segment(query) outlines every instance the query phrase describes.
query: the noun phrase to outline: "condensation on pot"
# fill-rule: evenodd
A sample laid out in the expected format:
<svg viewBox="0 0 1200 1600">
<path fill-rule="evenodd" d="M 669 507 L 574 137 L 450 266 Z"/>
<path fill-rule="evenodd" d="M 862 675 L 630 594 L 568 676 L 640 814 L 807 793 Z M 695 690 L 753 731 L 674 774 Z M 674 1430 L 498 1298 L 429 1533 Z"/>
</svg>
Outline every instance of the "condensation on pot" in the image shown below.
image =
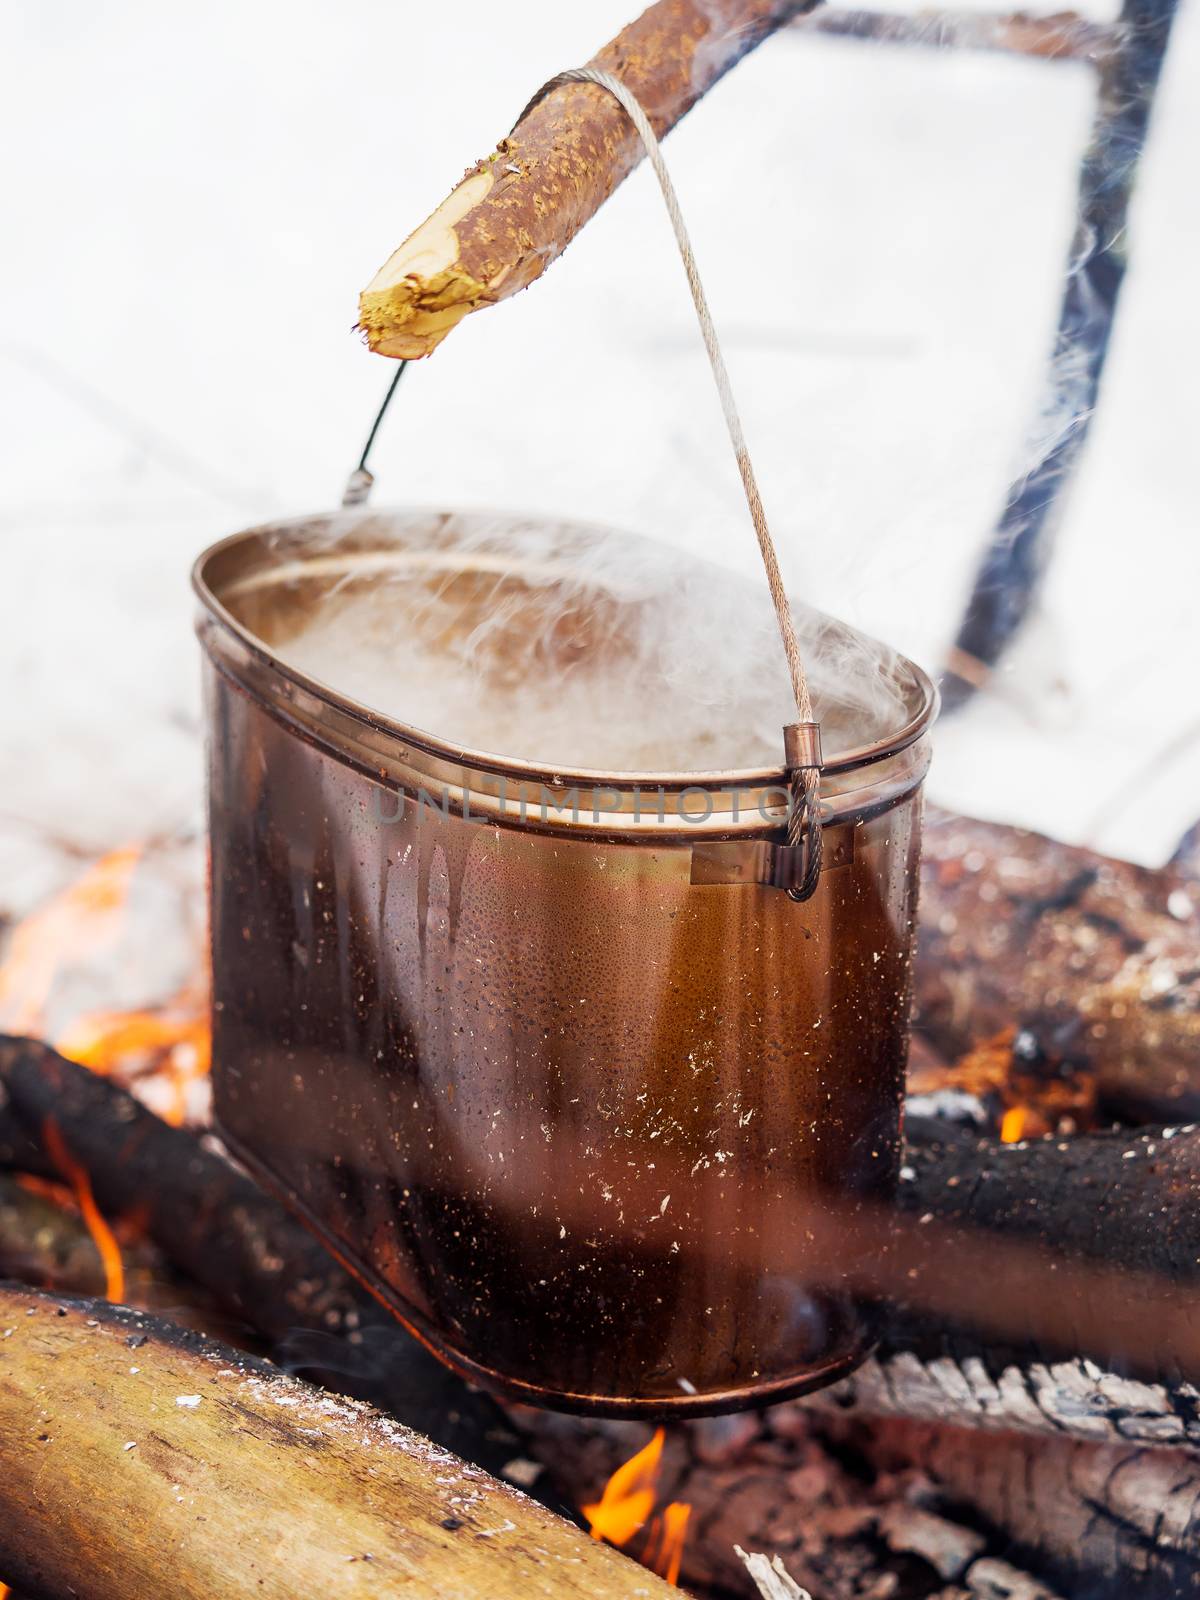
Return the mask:
<svg viewBox="0 0 1200 1600">
<path fill-rule="evenodd" d="M 197 564 L 210 736 L 215 1108 L 223 1134 L 422 1337 L 461 1370 L 510 1395 L 553 1406 L 631 1414 L 722 1410 L 794 1393 L 846 1370 L 870 1345 L 872 1319 L 827 1238 L 888 1203 L 897 1179 L 922 780 L 935 692 L 904 658 L 817 613 L 796 607 L 824 735 L 824 869 L 814 898 L 798 905 L 771 883 L 786 799 L 778 738 L 790 701 L 768 601 L 755 585 L 666 549 L 604 530 L 501 515 L 361 512 L 255 529 L 213 548 Z"/>
</svg>

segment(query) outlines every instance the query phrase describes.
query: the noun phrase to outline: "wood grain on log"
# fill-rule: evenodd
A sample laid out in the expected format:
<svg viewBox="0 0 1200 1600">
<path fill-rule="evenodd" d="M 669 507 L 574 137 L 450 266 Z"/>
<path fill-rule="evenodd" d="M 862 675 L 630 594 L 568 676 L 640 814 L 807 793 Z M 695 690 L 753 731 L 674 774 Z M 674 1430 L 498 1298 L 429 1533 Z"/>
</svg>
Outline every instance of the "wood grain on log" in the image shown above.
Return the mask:
<svg viewBox="0 0 1200 1600">
<path fill-rule="evenodd" d="M 945 1426 L 972 1427 L 992 1432 L 1037 1434 L 1100 1444 L 1172 1448 L 1200 1447 L 1200 1388 L 1184 1382 L 1145 1383 L 1080 1358 L 1051 1363 L 1006 1357 L 985 1347 L 976 1355 L 921 1354 L 892 1344 L 886 1345 L 846 1380 L 805 1400 L 802 1404 L 875 1418 L 890 1416 Z"/>
<path fill-rule="evenodd" d="M 996 1436 L 982 1449 L 969 1432 L 952 1428 L 872 1421 L 847 1436 L 880 1470 L 923 1470 L 951 1502 L 968 1507 L 1072 1593 L 1094 1600 L 1169 1600 L 1195 1594 L 1200 1584 L 1200 1460 L 1193 1452 L 1093 1445 L 1079 1440 Z"/>
<path fill-rule="evenodd" d="M 916 974 L 917 1024 L 942 1056 L 951 1060 L 1013 1023 L 1028 1030 L 1049 1053 L 1090 1066 L 1107 1103 L 1136 1116 L 1200 1118 L 1200 895 L 1188 893 L 1175 871 L 1157 872 L 1058 843 L 1035 833 L 930 810 L 926 823 L 921 894 L 921 926 Z"/>
<path fill-rule="evenodd" d="M 588 1597 L 592 1600 L 645 1600 L 678 1592 L 517 1492 L 362 1403 L 335 1398 L 229 1349 L 144 1316 L 89 1302 L 60 1302 L 29 1291 L 0 1287 L 0 1570 L 18 1586 L 51 1600 L 150 1600 L 168 1592 L 178 1600 L 293 1600 L 300 1594 L 335 1594 L 354 1600 L 402 1594 L 410 1600 Z"/>
<path fill-rule="evenodd" d="M 642 157 L 641 143 L 619 104 L 598 85 L 573 83 L 551 90 L 498 145 L 494 153 L 472 167 L 451 194 L 388 260 L 360 297 L 360 325 L 372 350 L 395 358 L 427 356 L 465 315 L 529 286 L 559 254 Z M 815 4 L 817 0 L 659 0 L 597 53 L 592 62 L 621 79 L 640 100 L 657 134 L 662 137 L 724 73 L 782 23 Z"/>
</svg>

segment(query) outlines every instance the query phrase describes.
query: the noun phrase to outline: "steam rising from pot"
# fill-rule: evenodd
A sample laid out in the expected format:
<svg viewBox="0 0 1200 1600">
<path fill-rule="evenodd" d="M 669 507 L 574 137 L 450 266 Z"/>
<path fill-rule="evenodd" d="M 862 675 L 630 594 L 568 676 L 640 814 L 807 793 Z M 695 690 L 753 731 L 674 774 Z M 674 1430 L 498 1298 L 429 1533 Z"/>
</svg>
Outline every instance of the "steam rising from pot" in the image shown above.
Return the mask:
<svg viewBox="0 0 1200 1600">
<path fill-rule="evenodd" d="M 239 617 L 292 667 L 378 712 L 453 744 L 559 768 L 644 773 L 778 769 L 782 761 L 781 727 L 795 717 L 786 666 L 766 587 L 651 541 L 588 526 L 486 514 L 354 514 L 300 536 L 281 536 L 274 548 L 281 566 L 245 579 L 234 598 Z M 885 737 L 907 722 L 915 686 L 907 665 L 889 648 L 804 606 L 794 610 L 828 756 Z"/>
</svg>

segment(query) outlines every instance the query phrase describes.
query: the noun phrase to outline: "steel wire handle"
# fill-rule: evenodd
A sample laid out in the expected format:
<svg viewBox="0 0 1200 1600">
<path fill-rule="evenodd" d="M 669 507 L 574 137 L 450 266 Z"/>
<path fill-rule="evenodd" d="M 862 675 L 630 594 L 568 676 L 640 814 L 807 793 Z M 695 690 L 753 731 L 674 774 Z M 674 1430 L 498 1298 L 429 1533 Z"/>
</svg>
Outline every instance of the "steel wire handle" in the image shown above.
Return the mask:
<svg viewBox="0 0 1200 1600">
<path fill-rule="evenodd" d="M 660 187 L 682 259 L 758 543 L 787 664 L 799 720 L 784 727 L 785 768 L 790 782 L 786 845 L 801 853 L 800 870 L 787 873 L 787 895 L 796 902 L 809 899 L 816 889 L 821 872 L 822 848 L 819 796 L 822 761 L 820 726 L 814 717 L 809 684 L 800 651 L 794 621 L 726 367 L 676 193 L 656 135 L 640 102 L 622 81 L 602 69 L 590 65 L 566 70 L 546 81 L 531 98 L 514 123 L 514 129 L 550 90 L 569 82 L 590 82 L 610 93 L 623 108 L 642 141 Z M 360 460 L 347 485 L 342 504 L 352 506 L 366 502 L 373 480 L 365 462 L 406 363 L 402 361 L 377 415 Z"/>
</svg>

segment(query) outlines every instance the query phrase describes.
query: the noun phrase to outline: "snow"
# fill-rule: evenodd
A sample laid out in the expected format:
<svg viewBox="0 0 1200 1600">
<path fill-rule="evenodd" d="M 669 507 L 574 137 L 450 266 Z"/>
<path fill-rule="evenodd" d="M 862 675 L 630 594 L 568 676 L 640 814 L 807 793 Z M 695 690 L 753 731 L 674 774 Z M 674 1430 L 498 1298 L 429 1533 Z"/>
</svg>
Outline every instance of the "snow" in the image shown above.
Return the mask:
<svg viewBox="0 0 1200 1600">
<path fill-rule="evenodd" d="M 0 656 L 5 692 L 0 870 L 4 905 L 22 910 L 91 854 L 129 838 L 195 826 L 200 813 L 199 714 L 187 566 L 206 543 L 245 524 L 336 500 L 390 371 L 352 333 L 357 289 L 477 155 L 488 150 L 542 78 L 585 57 L 635 10 L 636 0 L 495 7 L 465 0 L 453 14 L 372 0 L 218 3 L 190 13 L 137 0 L 93 8 L 21 8 L 9 30 L 0 133 L 10 154 L 0 316 L 3 560 Z M 815 40 L 791 32 L 763 46 L 697 108 L 667 144 L 791 587 L 937 667 L 1032 414 L 1073 222 L 1075 164 L 1093 99 L 1083 67 Z M 1192 168 L 1200 105 L 1186 90 L 1200 65 L 1200 11 L 1183 11 L 1132 221 L 1132 264 L 1100 412 L 1046 588 L 1042 613 L 996 691 L 940 730 L 930 792 L 936 799 L 1155 863 L 1200 811 L 1193 381 L 1200 364 L 1200 300 L 1194 292 L 1200 209 Z M 472 319 L 406 381 L 375 456 L 380 501 L 518 507 L 598 518 L 665 538 L 752 573 L 757 556 L 661 203 L 648 172 L 638 172 L 530 294 Z"/>
</svg>

